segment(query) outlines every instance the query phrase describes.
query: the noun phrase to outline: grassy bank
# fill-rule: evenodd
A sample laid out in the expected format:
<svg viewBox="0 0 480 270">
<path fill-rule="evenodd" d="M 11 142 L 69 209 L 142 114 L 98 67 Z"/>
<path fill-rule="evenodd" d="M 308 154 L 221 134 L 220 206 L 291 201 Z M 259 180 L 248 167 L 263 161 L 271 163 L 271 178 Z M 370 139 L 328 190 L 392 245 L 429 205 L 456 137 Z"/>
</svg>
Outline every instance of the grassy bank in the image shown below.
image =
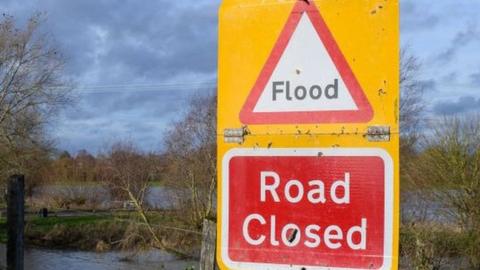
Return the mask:
<svg viewBox="0 0 480 270">
<path fill-rule="evenodd" d="M 436 224 L 416 224 L 401 227 L 400 236 L 400 257 L 402 269 L 477 269 L 480 256 L 480 242 L 477 233 L 473 232 L 466 232 L 455 226 Z"/>
<path fill-rule="evenodd" d="M 56 217 L 43 218 L 35 216 L 31 216 L 26 219 L 25 237 L 27 245 L 46 248 L 93 251 L 124 250 L 136 250 L 149 248 L 152 243 L 152 238 L 147 228 L 140 220 L 136 213 L 123 213 L 107 213 L 76 216 Z M 199 234 L 180 229 L 187 227 L 176 218 L 176 213 L 169 211 L 162 212 L 150 212 L 149 217 L 157 233 L 161 238 L 163 244 L 180 248 L 193 256 L 200 242 Z M 0 241 L 6 243 L 6 219 L 0 219 Z"/>
<path fill-rule="evenodd" d="M 28 216 L 25 233 L 27 245 L 31 246 L 54 249 L 94 251 L 102 252 L 112 250 L 135 250 L 151 248 L 152 238 L 146 226 L 141 223 L 137 214 L 133 212 L 100 213 L 72 216 L 43 218 L 35 216 Z M 418 223 L 414 225 L 402 226 L 400 234 L 400 253 L 402 269 L 474 269 L 470 266 L 480 258 L 480 239 L 470 233 L 464 232 L 457 227 L 437 224 L 422 224 Z M 180 249 L 197 257 L 201 239 L 198 232 L 190 232 L 187 226 L 178 219 L 176 213 L 172 211 L 164 211 L 162 212 L 150 212 L 149 218 L 155 227 L 156 232 L 161 238 L 162 244 Z M 6 219 L 0 219 L 0 242 L 6 243 Z"/>
</svg>

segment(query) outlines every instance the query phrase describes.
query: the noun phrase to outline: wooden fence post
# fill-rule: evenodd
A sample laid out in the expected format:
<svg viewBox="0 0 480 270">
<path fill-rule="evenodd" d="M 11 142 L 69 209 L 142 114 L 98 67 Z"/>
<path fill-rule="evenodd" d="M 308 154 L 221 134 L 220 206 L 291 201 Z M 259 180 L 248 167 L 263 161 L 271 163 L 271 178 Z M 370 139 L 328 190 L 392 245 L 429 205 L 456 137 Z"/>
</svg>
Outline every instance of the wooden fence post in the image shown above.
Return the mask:
<svg viewBox="0 0 480 270">
<path fill-rule="evenodd" d="M 202 241 L 202 245 L 200 263 L 200 270 L 216 270 L 218 269 L 215 256 L 216 252 L 216 223 L 208 220 L 204 220 L 203 224 Z"/>
<path fill-rule="evenodd" d="M 20 175 L 15 175 L 10 177 L 8 182 L 7 207 L 7 270 L 24 270 L 24 176 Z"/>
</svg>

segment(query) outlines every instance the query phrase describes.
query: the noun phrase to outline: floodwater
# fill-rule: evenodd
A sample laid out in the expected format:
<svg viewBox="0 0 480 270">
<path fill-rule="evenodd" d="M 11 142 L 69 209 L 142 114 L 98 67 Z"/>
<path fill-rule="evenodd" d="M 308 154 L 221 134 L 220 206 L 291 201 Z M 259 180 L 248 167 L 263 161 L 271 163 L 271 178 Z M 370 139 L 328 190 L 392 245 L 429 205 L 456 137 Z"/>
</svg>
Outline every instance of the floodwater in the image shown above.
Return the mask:
<svg viewBox="0 0 480 270">
<path fill-rule="evenodd" d="M 105 188 L 98 186 L 62 186 L 50 185 L 48 186 L 39 187 L 34 190 L 33 199 L 37 201 L 47 198 L 63 197 L 72 199 L 77 198 L 83 198 L 88 202 L 95 203 L 98 207 L 107 209 L 108 208 L 119 208 L 123 207 L 123 202 L 113 200 L 109 192 Z M 164 187 L 150 187 L 146 195 L 145 200 L 149 208 L 158 209 L 172 209 L 176 207 L 177 200 L 174 192 Z"/>
<path fill-rule="evenodd" d="M 141 270 L 153 270 L 162 269 L 175 270 L 198 269 L 198 263 L 194 261 L 179 260 L 176 256 L 162 251 L 155 250 L 143 252 L 135 255 L 127 252 L 108 252 L 102 253 L 78 251 L 68 251 L 31 248 L 25 251 L 25 270 L 82 270 L 86 269 L 91 270 L 128 270 L 132 269 Z M 60 196 L 64 196 L 68 198 L 84 198 L 88 201 L 97 203 L 101 208 L 118 207 L 122 207 L 122 202 L 117 202 L 112 199 L 109 193 L 105 188 L 97 186 L 65 187 L 63 186 L 46 186 L 35 189 L 33 197 L 34 200 L 41 200 L 45 198 Z M 151 187 L 146 196 L 146 201 L 149 207 L 157 209 L 170 209 L 175 208 L 176 201 L 174 193 L 163 187 Z M 5 245 L 0 245 L 0 269 L 6 266 L 6 254 Z"/>
<path fill-rule="evenodd" d="M 158 250 L 145 252 L 136 255 L 129 259 L 128 258 L 131 253 L 115 252 L 97 253 L 93 252 L 73 251 L 63 251 L 40 249 L 27 249 L 25 252 L 25 270 L 122 270 L 128 270 L 132 269 L 139 270 L 161 270 L 159 269 L 173 270 L 198 269 L 198 263 L 194 261 L 179 260 L 176 256 Z M 6 250 L 5 245 L 0 245 L 0 268 L 6 267 Z"/>
<path fill-rule="evenodd" d="M 456 212 L 452 209 L 447 208 L 443 203 L 428 198 L 420 191 L 415 192 L 411 191 L 403 194 L 401 205 L 402 218 L 404 222 L 434 222 L 442 224 L 454 224 L 458 222 L 455 216 Z"/>
<path fill-rule="evenodd" d="M 122 252 L 110 252 L 102 253 L 75 251 L 64 251 L 41 249 L 26 249 L 25 256 L 25 270 L 81 270 L 85 269 L 94 270 L 125 270 L 129 269 L 144 270 L 150 269 L 154 270 L 161 269 L 175 270 L 198 269 L 198 262 L 180 260 L 176 256 L 160 251 L 152 251 L 144 252 L 128 259 L 131 254 Z M 446 210 L 441 203 L 426 199 L 421 192 L 409 192 L 403 196 L 402 205 L 402 217 L 404 221 L 419 221 L 447 223 L 456 223 L 455 219 L 445 214 Z M 89 200 L 93 200 L 108 208 L 115 204 L 107 190 L 100 187 L 70 187 L 48 186 L 36 190 L 34 197 L 38 196 L 38 198 L 61 195 L 72 196 L 87 196 Z M 156 209 L 175 209 L 176 201 L 174 193 L 163 187 L 151 187 L 146 197 L 146 201 L 149 206 Z M 5 267 L 5 246 L 0 244 L 0 268 Z"/>
</svg>

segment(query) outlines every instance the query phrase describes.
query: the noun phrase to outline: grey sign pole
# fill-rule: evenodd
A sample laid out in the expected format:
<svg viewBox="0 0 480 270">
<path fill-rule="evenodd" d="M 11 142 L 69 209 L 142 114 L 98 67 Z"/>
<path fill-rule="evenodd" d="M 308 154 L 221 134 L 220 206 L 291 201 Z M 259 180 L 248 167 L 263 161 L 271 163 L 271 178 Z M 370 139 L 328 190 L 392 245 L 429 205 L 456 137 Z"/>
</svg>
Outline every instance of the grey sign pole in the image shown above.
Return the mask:
<svg viewBox="0 0 480 270">
<path fill-rule="evenodd" d="M 7 269 L 10 270 L 24 270 L 24 176 L 20 175 L 15 175 L 10 177 L 8 184 L 7 198 L 8 202 L 7 211 Z"/>
<path fill-rule="evenodd" d="M 215 256 L 216 246 L 216 223 L 208 220 L 204 220 L 203 225 L 202 241 L 202 245 L 200 263 L 200 270 L 217 270 L 218 268 L 216 262 Z"/>
</svg>

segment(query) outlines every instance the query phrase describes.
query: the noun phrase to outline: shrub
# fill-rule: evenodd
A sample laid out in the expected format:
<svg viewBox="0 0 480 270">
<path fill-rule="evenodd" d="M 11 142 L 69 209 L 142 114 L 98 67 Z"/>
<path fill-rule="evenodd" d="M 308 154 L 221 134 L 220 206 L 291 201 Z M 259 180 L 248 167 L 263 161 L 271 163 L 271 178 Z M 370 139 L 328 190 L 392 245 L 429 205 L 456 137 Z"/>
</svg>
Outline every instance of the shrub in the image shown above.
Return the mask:
<svg viewBox="0 0 480 270">
<path fill-rule="evenodd" d="M 400 240 L 400 248 L 401 264 L 405 269 L 428 270 L 444 269 L 450 265 L 456 265 L 457 269 L 468 269 L 467 264 L 466 244 L 469 240 L 469 235 L 457 229 L 450 227 L 445 227 L 429 224 L 421 225 L 406 225 L 401 227 Z"/>
</svg>

